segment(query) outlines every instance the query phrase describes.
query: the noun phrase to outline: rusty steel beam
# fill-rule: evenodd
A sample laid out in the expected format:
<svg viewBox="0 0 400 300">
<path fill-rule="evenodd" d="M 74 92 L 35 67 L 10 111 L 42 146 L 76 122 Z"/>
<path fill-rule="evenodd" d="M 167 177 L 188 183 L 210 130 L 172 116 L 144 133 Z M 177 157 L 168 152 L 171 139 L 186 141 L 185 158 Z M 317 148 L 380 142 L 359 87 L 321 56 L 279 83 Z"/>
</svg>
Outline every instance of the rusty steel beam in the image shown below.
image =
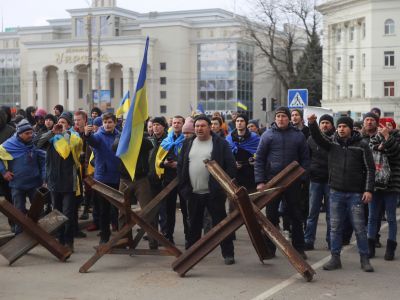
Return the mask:
<svg viewBox="0 0 400 300">
<path fill-rule="evenodd" d="M 277 247 L 288 259 L 293 266 L 308 282 L 312 280 L 314 275 L 316 274 L 312 267 L 307 263 L 293 247 L 290 242 L 285 239 L 277 227 L 275 227 L 259 209 L 259 208 L 252 204 L 254 212 L 257 217 L 258 222 L 259 222 L 263 229 L 263 231 L 268 237 Z"/>
<path fill-rule="evenodd" d="M 124 194 L 112 188 L 97 181 L 90 177 L 88 177 L 86 181 L 91 187 L 92 189 L 101 194 L 112 204 L 119 208 L 126 216 L 126 224 L 111 238 L 109 242 L 96 248 L 96 252 L 79 270 L 80 273 L 86 273 L 100 258 L 106 254 L 127 252 L 129 254 L 128 250 L 134 250 L 139 241 L 131 240 L 132 228 L 137 225 L 166 248 L 161 254 L 170 253 L 168 254 L 178 257 L 182 252 L 178 249 L 153 227 L 148 222 L 149 217 L 162 200 L 176 187 L 178 182 L 177 179 L 174 180 L 147 205 L 140 211 L 136 213 L 129 209 L 130 205 Z M 119 247 L 122 245 L 121 240 L 123 240 L 130 249 L 120 249 L 114 247 Z M 147 251 L 136 251 L 135 254 L 146 253 L 152 250 Z"/>
<path fill-rule="evenodd" d="M 61 261 L 65 261 L 69 258 L 72 253 L 69 249 L 59 243 L 59 242 L 32 220 L 17 209 L 11 204 L 3 198 L 0 202 L 0 211 L 9 218 L 15 222 L 21 225 L 24 231 L 37 241 L 51 253 L 55 256 Z"/>
<path fill-rule="evenodd" d="M 185 276 L 186 273 L 213 250 L 228 236 L 234 232 L 243 225 L 244 221 L 238 210 L 234 210 L 230 215 L 215 226 L 205 235 L 191 247 L 173 262 L 172 267 L 180 276 Z M 266 189 L 270 189 L 266 194 L 254 200 L 254 204 L 260 209 L 266 206 L 270 202 L 280 196 L 284 189 L 288 187 L 302 176 L 305 171 L 297 162 L 293 162 L 266 184 Z M 273 189 L 277 187 L 281 187 L 278 189 Z"/>
<path fill-rule="evenodd" d="M 31 205 L 27 213 L 27 216 L 35 222 L 37 222 L 39 219 L 43 211 L 44 205 L 47 201 L 47 197 L 49 197 L 49 191 L 47 188 L 41 187 L 36 190 L 34 197 L 31 203 Z"/>
</svg>

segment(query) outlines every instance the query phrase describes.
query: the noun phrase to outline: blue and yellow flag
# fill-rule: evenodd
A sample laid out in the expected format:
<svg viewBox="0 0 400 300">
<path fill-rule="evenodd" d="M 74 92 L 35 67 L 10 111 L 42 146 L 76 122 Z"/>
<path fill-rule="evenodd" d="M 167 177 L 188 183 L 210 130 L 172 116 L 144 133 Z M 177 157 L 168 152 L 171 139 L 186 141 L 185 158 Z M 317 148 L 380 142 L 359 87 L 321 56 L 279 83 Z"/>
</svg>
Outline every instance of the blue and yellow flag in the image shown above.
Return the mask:
<svg viewBox="0 0 400 300">
<path fill-rule="evenodd" d="M 120 158 L 131 177 L 134 181 L 136 166 L 142 142 L 144 130 L 144 124 L 148 117 L 148 109 L 146 89 L 147 58 L 148 47 L 149 43 L 149 38 L 147 37 L 144 55 L 134 97 L 128 112 L 125 125 L 122 131 L 120 141 L 117 150 L 116 155 Z"/>
<path fill-rule="evenodd" d="M 156 155 L 155 165 L 155 169 L 156 173 L 159 178 L 164 174 L 164 168 L 161 167 L 161 163 L 162 163 L 172 147 L 174 147 L 175 156 L 176 155 L 178 155 L 182 147 L 184 139 L 185 139 L 184 135 L 181 133 L 174 141 L 174 137 L 175 133 L 172 131 L 170 132 L 169 132 L 167 137 L 162 141 Z"/>
<path fill-rule="evenodd" d="M 248 109 L 248 107 L 246 105 L 239 101 L 237 101 L 237 107 L 243 109 L 241 110 L 247 111 Z"/>
<path fill-rule="evenodd" d="M 116 116 L 118 117 L 123 116 L 123 114 L 128 112 L 130 107 L 130 95 L 129 91 L 128 91 L 123 98 L 120 103 L 118 108 L 116 112 Z"/>
</svg>

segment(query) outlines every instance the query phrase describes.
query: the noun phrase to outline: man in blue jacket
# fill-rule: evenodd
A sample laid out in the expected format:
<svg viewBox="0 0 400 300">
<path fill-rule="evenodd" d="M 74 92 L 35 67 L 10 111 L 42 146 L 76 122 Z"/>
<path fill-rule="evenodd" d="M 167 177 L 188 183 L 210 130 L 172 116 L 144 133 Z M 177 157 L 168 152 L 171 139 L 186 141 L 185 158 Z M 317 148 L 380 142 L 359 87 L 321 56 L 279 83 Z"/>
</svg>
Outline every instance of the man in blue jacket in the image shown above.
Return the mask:
<svg viewBox="0 0 400 300">
<path fill-rule="evenodd" d="M 44 183 L 45 177 L 45 152 L 37 148 L 33 143 L 33 129 L 31 125 L 27 120 L 23 119 L 17 126 L 17 132 L 0 146 L 0 171 L 4 179 L 9 182 L 14 206 L 25 214 L 26 212 L 26 196 L 32 202 L 36 189 Z M 19 234 L 22 230 L 20 226 L 16 223 L 15 228 L 15 233 Z"/>
<path fill-rule="evenodd" d="M 99 181 L 117 190 L 119 189 L 120 174 L 119 169 L 120 162 L 113 149 L 114 140 L 119 136 L 119 132 L 116 129 L 117 122 L 115 114 L 110 113 L 106 113 L 102 115 L 103 125 L 94 135 L 93 132 L 93 126 L 89 125 L 85 126 L 85 139 L 87 139 L 88 143 L 93 149 L 95 160 L 95 167 L 94 178 Z M 111 234 L 110 229 L 111 205 L 104 197 L 99 195 L 98 197 L 100 208 L 100 245 L 108 242 Z"/>
<path fill-rule="evenodd" d="M 257 185 L 257 190 L 263 190 L 266 183 L 292 162 L 297 161 L 303 168 L 307 170 L 310 164 L 309 151 L 305 137 L 301 131 L 293 126 L 290 122 L 291 113 L 287 107 L 279 107 L 275 113 L 275 121 L 269 129 L 262 135 L 259 146 L 256 153 L 255 168 L 255 181 Z M 303 221 L 301 207 L 299 201 L 299 197 L 301 186 L 300 180 L 290 186 L 284 193 L 287 206 L 287 212 L 291 220 L 292 228 L 292 243 L 294 248 L 306 259 L 303 226 Z M 278 210 L 281 199 L 277 198 L 266 207 L 266 213 L 268 218 L 275 226 L 279 226 L 279 215 Z M 268 239 L 269 248 L 276 250 L 275 245 Z"/>
</svg>

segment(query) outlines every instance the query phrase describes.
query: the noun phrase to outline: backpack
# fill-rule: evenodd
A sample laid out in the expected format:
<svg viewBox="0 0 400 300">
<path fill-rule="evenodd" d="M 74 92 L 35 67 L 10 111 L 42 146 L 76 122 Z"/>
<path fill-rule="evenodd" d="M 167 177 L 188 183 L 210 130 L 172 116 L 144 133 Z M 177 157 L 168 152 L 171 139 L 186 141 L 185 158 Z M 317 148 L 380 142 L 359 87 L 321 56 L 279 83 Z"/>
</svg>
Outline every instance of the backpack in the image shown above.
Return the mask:
<svg viewBox="0 0 400 300">
<path fill-rule="evenodd" d="M 391 172 L 390 168 L 389 161 L 386 154 L 381 151 L 377 151 L 375 150 L 373 151 L 372 152 L 373 156 L 375 165 L 375 189 L 378 190 L 383 190 L 387 188 L 389 183 Z"/>
</svg>

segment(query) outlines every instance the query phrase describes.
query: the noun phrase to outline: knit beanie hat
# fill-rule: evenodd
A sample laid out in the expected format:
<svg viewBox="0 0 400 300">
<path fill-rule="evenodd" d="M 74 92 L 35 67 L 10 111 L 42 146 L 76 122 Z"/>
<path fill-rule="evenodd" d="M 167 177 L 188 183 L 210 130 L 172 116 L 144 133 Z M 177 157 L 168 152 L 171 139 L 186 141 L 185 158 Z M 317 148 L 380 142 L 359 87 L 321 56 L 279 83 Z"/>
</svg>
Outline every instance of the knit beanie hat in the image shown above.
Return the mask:
<svg viewBox="0 0 400 300">
<path fill-rule="evenodd" d="M 246 114 L 240 113 L 242 114 L 238 114 L 236 118 L 236 120 L 239 118 L 245 119 L 244 120 L 247 127 L 248 121 L 248 116 Z"/>
<path fill-rule="evenodd" d="M 168 128 L 168 124 L 166 122 L 165 118 L 161 117 L 156 117 L 152 119 L 152 123 L 155 124 L 153 123 L 157 123 L 164 127 L 166 129 Z"/>
<path fill-rule="evenodd" d="M 17 124 L 16 129 L 18 135 L 23 133 L 24 132 L 29 130 L 33 130 L 33 128 L 31 124 L 30 124 L 28 120 L 24 119 Z"/>
<path fill-rule="evenodd" d="M 57 123 L 57 119 L 56 116 L 55 116 L 52 114 L 47 114 L 44 118 L 45 120 L 50 119 L 55 123 Z"/>
<path fill-rule="evenodd" d="M 304 119 L 304 114 L 303 110 L 296 108 L 295 108 L 290 111 L 292 112 L 294 111 L 298 112 L 301 118 Z"/>
<path fill-rule="evenodd" d="M 185 120 L 185 122 L 182 128 L 182 132 L 185 133 L 194 133 L 194 121 L 192 117 L 187 117 Z"/>
<path fill-rule="evenodd" d="M 370 112 L 375 113 L 377 113 L 380 117 L 381 115 L 381 110 L 379 108 L 375 107 L 373 108 L 372 108 Z"/>
<path fill-rule="evenodd" d="M 96 117 L 93 121 L 93 125 L 98 126 L 96 127 L 101 127 L 103 124 L 102 118 L 103 117 L 100 116 Z"/>
<path fill-rule="evenodd" d="M 64 112 L 60 115 L 59 119 L 65 119 L 69 125 L 72 125 L 72 114 L 68 112 Z"/>
<path fill-rule="evenodd" d="M 337 126 L 338 128 L 339 124 L 346 124 L 352 131 L 353 129 L 354 123 L 353 119 L 347 116 L 342 116 L 344 117 L 340 117 L 337 121 Z"/>
<path fill-rule="evenodd" d="M 328 114 L 326 114 L 322 115 L 319 119 L 319 124 L 323 121 L 329 121 L 332 125 L 333 127 L 334 125 L 334 120 L 332 116 Z"/>
<path fill-rule="evenodd" d="M 36 110 L 35 117 L 45 118 L 45 117 L 47 114 L 46 110 L 45 110 L 41 108 L 40 108 Z"/>
<path fill-rule="evenodd" d="M 363 118 L 363 122 L 366 118 L 369 118 L 367 117 L 374 118 L 378 124 L 379 122 L 379 118 L 375 113 L 369 112 L 365 114 L 364 114 Z"/>
<path fill-rule="evenodd" d="M 394 130 L 396 128 L 396 124 L 394 120 L 392 119 L 394 118 L 385 117 L 387 118 L 380 118 L 380 121 L 379 121 L 381 125 L 386 126 L 386 123 L 391 123 Z"/>
<path fill-rule="evenodd" d="M 259 127 L 259 122 L 256 120 L 251 120 L 247 123 L 250 124 L 254 124 L 258 129 Z"/>
<path fill-rule="evenodd" d="M 287 115 L 289 119 L 291 118 L 291 114 L 289 108 L 287 107 L 282 106 L 278 108 L 277 108 L 275 112 L 275 118 L 278 113 L 282 113 Z"/>
</svg>

